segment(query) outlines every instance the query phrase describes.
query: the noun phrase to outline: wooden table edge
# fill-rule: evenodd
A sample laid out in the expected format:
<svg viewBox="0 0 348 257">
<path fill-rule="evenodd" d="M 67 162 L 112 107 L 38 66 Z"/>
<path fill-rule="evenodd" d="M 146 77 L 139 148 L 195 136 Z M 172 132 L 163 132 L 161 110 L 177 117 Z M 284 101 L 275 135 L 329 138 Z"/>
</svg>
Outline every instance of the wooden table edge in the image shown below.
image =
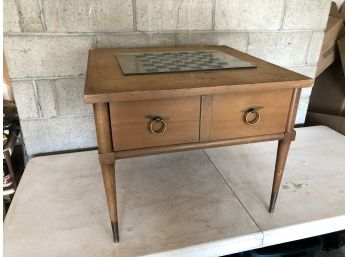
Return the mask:
<svg viewBox="0 0 348 257">
<path fill-rule="evenodd" d="M 180 89 L 161 90 L 153 91 L 144 91 L 122 92 L 106 92 L 101 94 L 99 93 L 95 94 L 85 89 L 84 94 L 84 103 L 88 104 L 99 103 L 105 103 L 119 101 L 129 101 L 144 100 L 166 98 L 180 97 L 191 96 L 214 95 L 219 94 L 229 94 L 241 92 L 247 90 L 253 91 L 274 90 L 280 90 L 294 88 L 308 88 L 313 87 L 314 83 L 314 79 L 307 79 L 305 80 L 292 81 L 276 82 L 272 82 L 253 84 L 229 85 L 218 86 L 210 87 L 203 87 Z"/>
</svg>

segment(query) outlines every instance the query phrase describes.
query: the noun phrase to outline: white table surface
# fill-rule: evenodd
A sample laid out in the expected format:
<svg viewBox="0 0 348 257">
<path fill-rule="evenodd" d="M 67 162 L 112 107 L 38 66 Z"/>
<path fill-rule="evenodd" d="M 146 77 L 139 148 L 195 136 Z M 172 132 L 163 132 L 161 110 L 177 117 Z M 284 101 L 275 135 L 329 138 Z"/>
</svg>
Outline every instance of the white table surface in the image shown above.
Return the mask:
<svg viewBox="0 0 348 257">
<path fill-rule="evenodd" d="M 4 256 L 12 257 L 21 256 L 32 257 L 49 256 L 116 256 L 218 256 L 257 248 L 344 229 L 344 136 L 326 127 L 318 126 L 298 129 L 296 141 L 292 143 L 275 211 L 272 215 L 267 212 L 270 197 L 277 142 L 268 142 L 158 155 L 119 160 L 116 164 L 120 241 L 117 245 L 113 243 L 111 230 L 98 159 L 96 151 L 81 152 L 32 158 L 27 166 L 4 224 Z"/>
</svg>

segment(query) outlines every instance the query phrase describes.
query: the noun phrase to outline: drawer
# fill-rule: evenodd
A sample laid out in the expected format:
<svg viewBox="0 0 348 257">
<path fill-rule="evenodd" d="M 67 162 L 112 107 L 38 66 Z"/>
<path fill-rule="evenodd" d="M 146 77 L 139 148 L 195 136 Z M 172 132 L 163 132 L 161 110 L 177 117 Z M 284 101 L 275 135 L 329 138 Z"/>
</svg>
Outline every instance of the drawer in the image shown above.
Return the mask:
<svg viewBox="0 0 348 257">
<path fill-rule="evenodd" d="M 287 121 L 292 94 L 292 89 L 287 90 L 283 90 L 259 92 L 247 92 L 238 94 L 224 95 L 213 95 L 210 135 L 210 139 L 215 140 L 242 137 L 261 135 L 284 132 Z M 251 111 L 253 107 L 255 111 Z"/>
<path fill-rule="evenodd" d="M 121 102 L 114 102 L 110 103 L 110 114 L 113 144 L 114 151 L 152 147 L 177 144 L 199 142 L 200 101 L 200 97 L 188 97 L 167 99 Z"/>
</svg>

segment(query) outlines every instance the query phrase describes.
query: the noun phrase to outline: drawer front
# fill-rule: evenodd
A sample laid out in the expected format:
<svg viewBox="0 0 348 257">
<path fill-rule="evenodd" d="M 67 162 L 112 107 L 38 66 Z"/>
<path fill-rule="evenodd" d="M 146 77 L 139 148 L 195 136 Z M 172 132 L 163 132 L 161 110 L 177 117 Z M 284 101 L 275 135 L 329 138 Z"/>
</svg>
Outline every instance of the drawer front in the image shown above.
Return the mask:
<svg viewBox="0 0 348 257">
<path fill-rule="evenodd" d="M 199 95 L 198 97 L 189 97 L 170 99 L 149 100 L 124 102 L 116 102 L 110 103 L 110 111 L 113 143 L 114 151 L 152 147 L 186 143 L 198 142 L 199 138 L 200 99 Z"/>
<path fill-rule="evenodd" d="M 213 95 L 212 111 L 210 133 L 210 139 L 215 140 L 242 137 L 261 135 L 284 132 L 287 121 L 292 94 L 292 89 L 286 90 L 259 92 L 249 92 L 237 94 L 225 95 Z"/>
</svg>

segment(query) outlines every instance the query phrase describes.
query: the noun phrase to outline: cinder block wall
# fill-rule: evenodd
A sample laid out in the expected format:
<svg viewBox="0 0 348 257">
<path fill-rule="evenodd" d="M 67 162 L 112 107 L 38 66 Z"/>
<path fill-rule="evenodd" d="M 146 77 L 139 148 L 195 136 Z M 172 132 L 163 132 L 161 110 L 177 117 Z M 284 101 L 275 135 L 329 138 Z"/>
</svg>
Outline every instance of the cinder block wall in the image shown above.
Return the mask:
<svg viewBox="0 0 348 257">
<path fill-rule="evenodd" d="M 311 77 L 314 77 L 330 6 L 331 0 L 142 0 L 31 0 L 4 0 L 4 49 L 12 81 L 28 155 L 96 146 L 96 140 L 92 109 L 83 103 L 83 91 L 88 49 L 92 48 L 115 47 L 176 46 L 204 44 L 224 44 Z M 303 90 L 297 123 L 303 123 L 311 90 Z"/>
</svg>

